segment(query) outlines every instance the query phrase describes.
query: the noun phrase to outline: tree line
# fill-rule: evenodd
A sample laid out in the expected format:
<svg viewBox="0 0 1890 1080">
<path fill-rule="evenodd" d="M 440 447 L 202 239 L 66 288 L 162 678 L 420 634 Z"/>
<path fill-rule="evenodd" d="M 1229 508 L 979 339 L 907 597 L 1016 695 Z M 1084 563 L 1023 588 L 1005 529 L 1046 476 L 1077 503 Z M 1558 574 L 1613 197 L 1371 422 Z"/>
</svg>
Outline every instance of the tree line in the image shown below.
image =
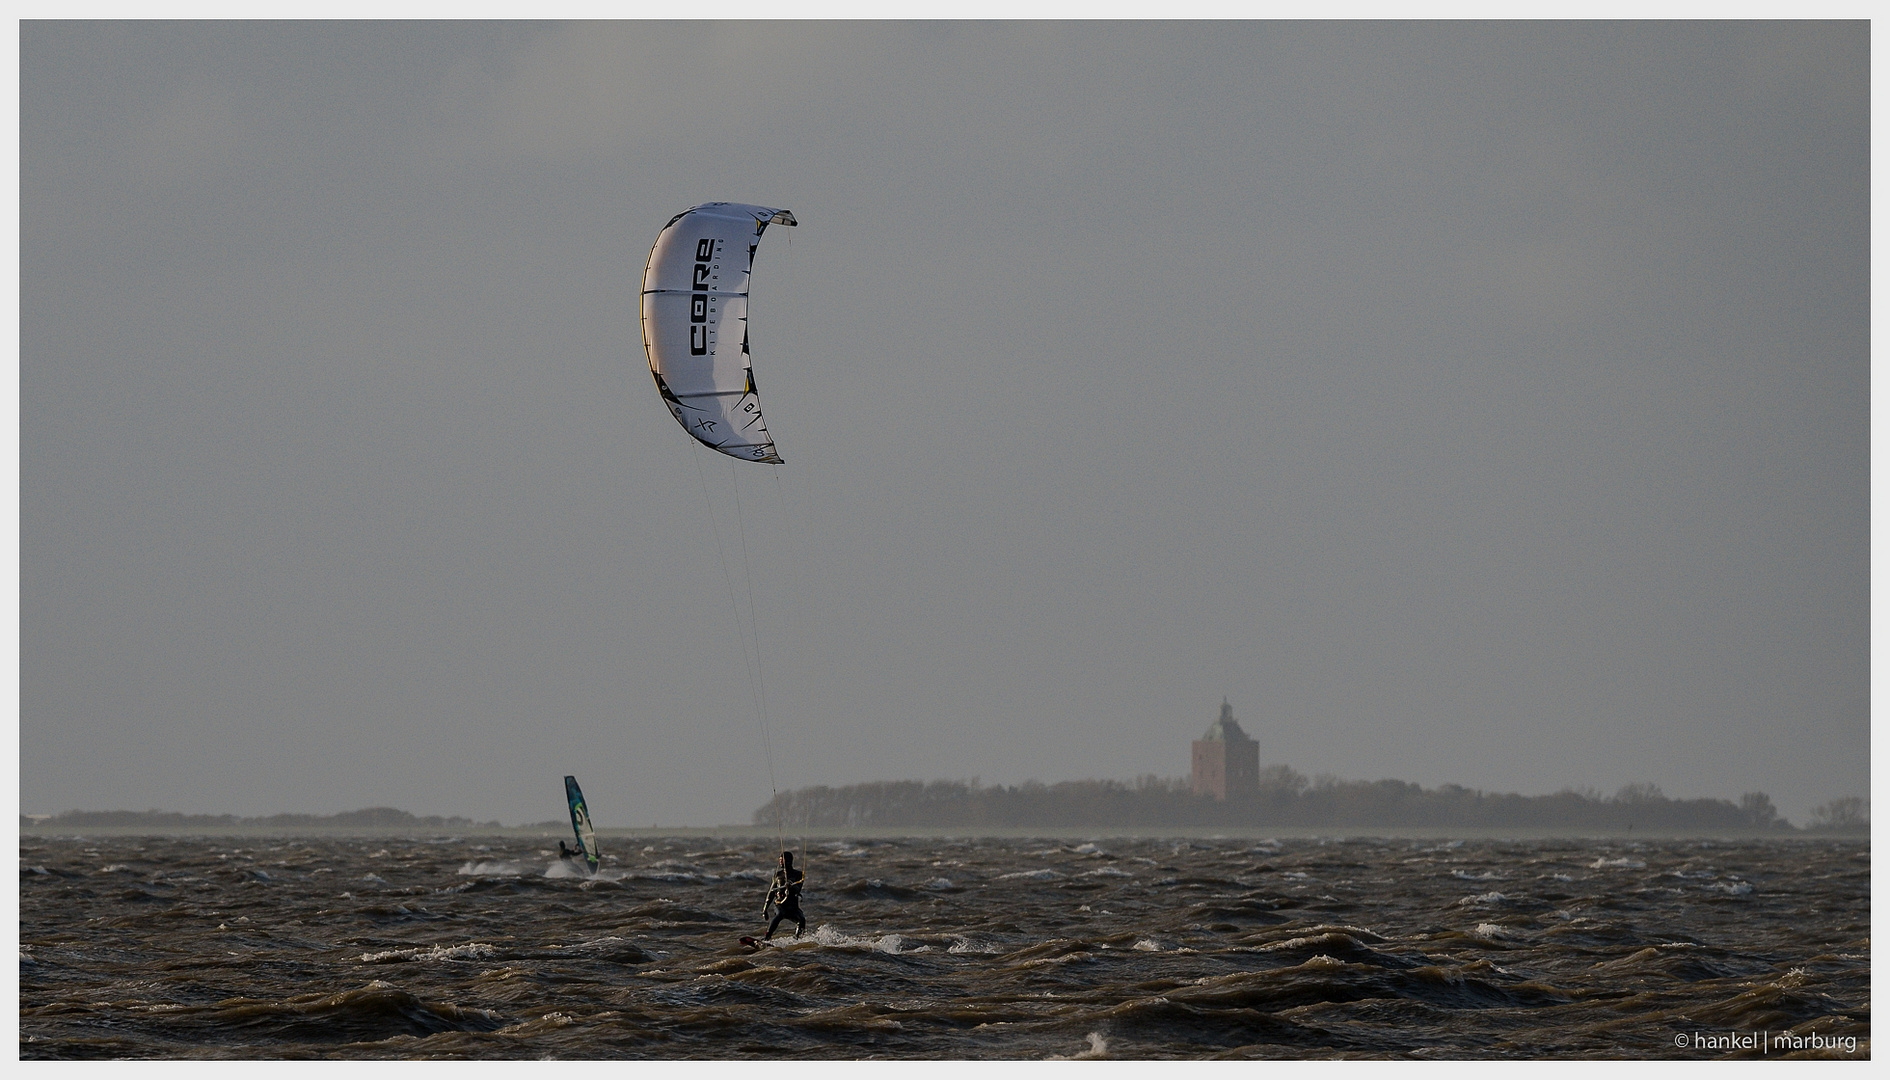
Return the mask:
<svg viewBox="0 0 1890 1080">
<path fill-rule="evenodd" d="M 187 814 L 153 809 L 145 811 L 87 811 L 73 810 L 51 816 L 21 815 L 21 826 L 41 829 L 151 827 L 173 830 L 197 828 L 255 828 L 274 829 L 304 827 L 337 828 L 360 827 L 381 828 L 424 828 L 463 831 L 478 828 L 501 828 L 498 822 L 479 823 L 463 817 L 417 816 L 405 811 L 383 806 L 329 815 L 281 814 L 263 817 L 240 817 L 232 815 Z"/>
<path fill-rule="evenodd" d="M 1032 780 L 1011 787 L 956 780 L 875 782 L 838 787 L 818 786 L 783 792 L 752 814 L 756 824 L 816 827 L 894 827 L 1291 826 L 1324 827 L 1421 826 L 1622 830 L 1670 828 L 1692 831 L 1795 831 L 1763 792 L 1746 793 L 1736 802 L 1720 799 L 1671 799 L 1654 784 L 1629 784 L 1606 798 L 1594 789 L 1569 789 L 1541 796 L 1486 792 L 1449 784 L 1430 789 L 1399 780 L 1355 781 L 1324 775 L 1310 780 L 1285 765 L 1263 769 L 1256 792 L 1223 800 L 1192 793 L 1188 780 L 1144 775 L 1132 781 L 1084 780 L 1046 784 Z M 1867 826 L 1867 804 L 1853 797 L 1818 808 L 1812 828 L 1847 829 Z"/>
</svg>

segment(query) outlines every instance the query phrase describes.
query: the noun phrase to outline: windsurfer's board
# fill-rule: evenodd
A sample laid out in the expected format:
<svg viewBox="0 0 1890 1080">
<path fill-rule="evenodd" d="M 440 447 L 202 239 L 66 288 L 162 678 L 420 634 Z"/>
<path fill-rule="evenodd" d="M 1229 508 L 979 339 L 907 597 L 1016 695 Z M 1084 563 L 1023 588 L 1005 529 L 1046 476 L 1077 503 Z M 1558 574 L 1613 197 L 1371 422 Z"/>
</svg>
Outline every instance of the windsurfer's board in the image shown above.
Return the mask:
<svg viewBox="0 0 1890 1080">
<path fill-rule="evenodd" d="M 757 951 L 761 948 L 762 942 L 757 938 L 750 936 L 741 936 L 739 939 L 740 944 L 752 951 Z"/>
</svg>

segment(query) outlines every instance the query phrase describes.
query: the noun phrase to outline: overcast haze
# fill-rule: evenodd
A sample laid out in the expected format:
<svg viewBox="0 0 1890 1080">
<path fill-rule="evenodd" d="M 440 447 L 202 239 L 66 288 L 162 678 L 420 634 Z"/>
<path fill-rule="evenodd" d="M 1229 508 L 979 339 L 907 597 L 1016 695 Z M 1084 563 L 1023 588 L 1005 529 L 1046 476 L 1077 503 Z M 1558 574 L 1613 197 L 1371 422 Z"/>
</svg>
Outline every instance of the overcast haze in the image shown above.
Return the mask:
<svg viewBox="0 0 1890 1080">
<path fill-rule="evenodd" d="M 771 787 L 741 636 L 757 630 L 776 785 L 980 777 L 987 783 L 1179 774 L 1225 696 L 1268 764 L 1532 794 L 1646 781 L 1689 798 L 1764 790 L 1798 823 L 1820 802 L 1868 791 L 1869 41 L 1867 24 L 469 25 L 24 23 L 21 32 L 21 808 L 327 813 L 375 805 L 520 823 L 562 816 L 561 775 L 577 773 L 602 827 L 746 821 Z M 757 259 L 750 327 L 758 387 L 786 465 L 742 464 L 694 447 L 652 388 L 635 303 L 649 244 L 673 214 L 710 199 L 792 208 L 802 227 L 769 230 Z M 751 569 L 704 531 L 739 502 Z"/>
</svg>

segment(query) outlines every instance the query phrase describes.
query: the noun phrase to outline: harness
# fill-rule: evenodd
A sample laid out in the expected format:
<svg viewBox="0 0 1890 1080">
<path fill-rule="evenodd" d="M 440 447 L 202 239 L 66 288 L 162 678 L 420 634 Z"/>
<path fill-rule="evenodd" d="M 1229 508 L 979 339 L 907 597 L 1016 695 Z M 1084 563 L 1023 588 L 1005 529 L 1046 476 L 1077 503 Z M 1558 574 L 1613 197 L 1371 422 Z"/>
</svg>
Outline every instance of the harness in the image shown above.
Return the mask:
<svg viewBox="0 0 1890 1080">
<path fill-rule="evenodd" d="M 805 880 L 805 871 L 794 870 L 791 878 L 787 869 L 777 870 L 767 898 L 767 904 L 779 907 L 792 900 L 796 900 Z M 764 916 L 768 906 L 764 905 Z"/>
</svg>

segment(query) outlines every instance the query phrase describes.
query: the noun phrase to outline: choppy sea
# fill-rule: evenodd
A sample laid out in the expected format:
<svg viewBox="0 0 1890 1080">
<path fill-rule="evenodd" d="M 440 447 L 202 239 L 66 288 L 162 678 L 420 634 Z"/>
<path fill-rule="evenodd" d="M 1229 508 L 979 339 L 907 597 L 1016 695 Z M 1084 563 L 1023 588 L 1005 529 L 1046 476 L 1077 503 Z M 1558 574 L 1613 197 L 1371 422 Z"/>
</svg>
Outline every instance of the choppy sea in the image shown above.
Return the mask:
<svg viewBox="0 0 1890 1080">
<path fill-rule="evenodd" d="M 22 838 L 20 850 L 20 1057 L 27 1059 L 437 1059 L 1656 1058 L 1869 1057 L 1869 844 L 1864 840 L 1426 840 L 922 839 L 807 844 L 806 932 L 749 952 L 737 938 L 757 933 L 774 845 L 686 839 L 605 840 L 606 862 L 594 878 L 558 861 L 539 838 Z"/>
</svg>

